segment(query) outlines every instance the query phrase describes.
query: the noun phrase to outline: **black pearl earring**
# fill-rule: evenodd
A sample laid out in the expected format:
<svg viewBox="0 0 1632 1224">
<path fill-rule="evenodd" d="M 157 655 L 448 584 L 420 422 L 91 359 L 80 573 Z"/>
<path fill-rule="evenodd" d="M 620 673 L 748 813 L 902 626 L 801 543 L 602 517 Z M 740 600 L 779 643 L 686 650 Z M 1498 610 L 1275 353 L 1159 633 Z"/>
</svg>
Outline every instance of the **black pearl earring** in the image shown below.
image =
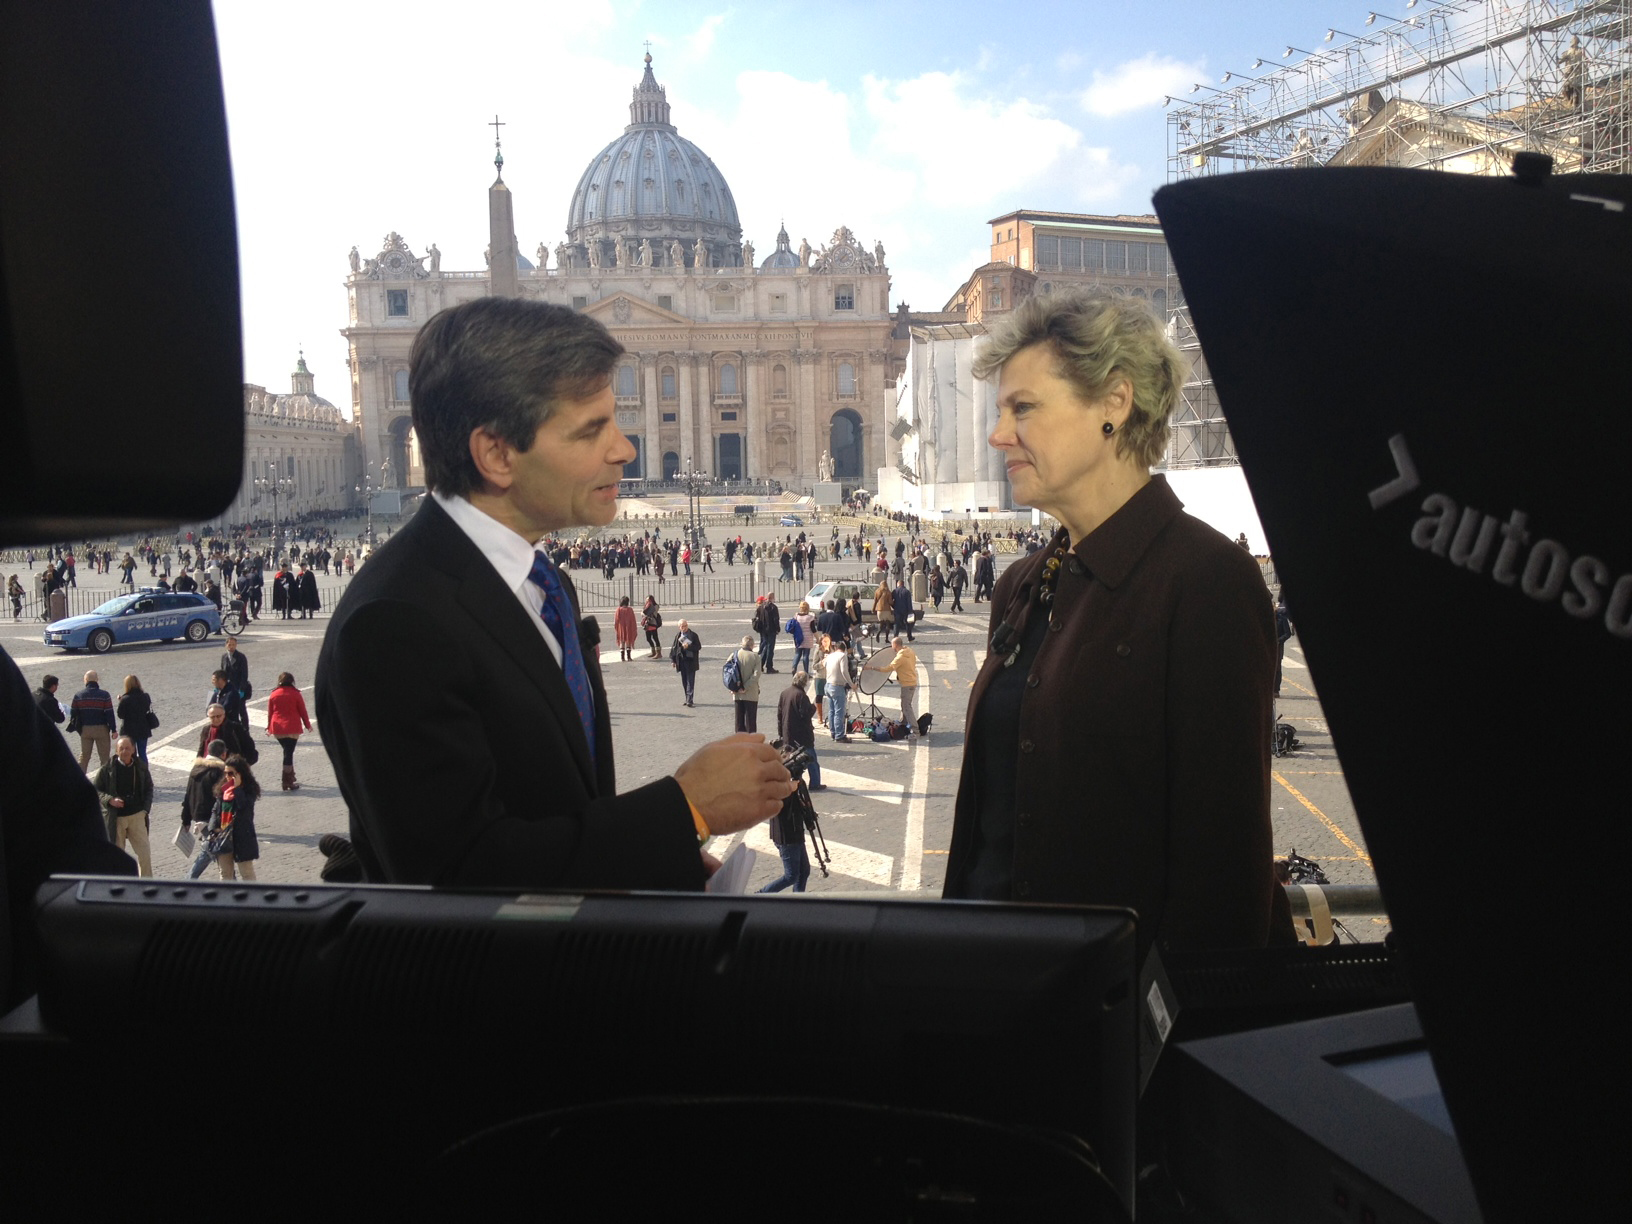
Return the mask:
<svg viewBox="0 0 1632 1224">
<path fill-rule="evenodd" d="M 1102 424 L 1102 431 L 1104 435 L 1108 437 L 1112 435 L 1114 431 L 1114 427 L 1111 422 L 1107 421 Z"/>
</svg>

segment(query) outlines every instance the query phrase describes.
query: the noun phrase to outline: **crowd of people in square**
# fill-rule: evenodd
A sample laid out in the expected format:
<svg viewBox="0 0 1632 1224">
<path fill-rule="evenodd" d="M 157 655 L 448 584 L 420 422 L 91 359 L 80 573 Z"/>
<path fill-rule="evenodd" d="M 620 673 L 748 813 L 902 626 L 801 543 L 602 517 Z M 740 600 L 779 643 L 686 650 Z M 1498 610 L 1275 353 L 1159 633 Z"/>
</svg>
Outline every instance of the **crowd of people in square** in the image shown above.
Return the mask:
<svg viewBox="0 0 1632 1224">
<path fill-rule="evenodd" d="M 174 844 L 186 854 L 196 849 L 188 875 L 196 880 L 213 864 L 223 879 L 255 879 L 255 863 L 259 856 L 255 811 L 262 789 L 253 771 L 260 758 L 248 704 L 254 695 L 248 657 L 229 635 L 205 696 L 195 755 L 185 786 Z M 98 671 L 86 671 L 82 687 L 65 703 L 59 695 L 60 678 L 46 673 L 33 693 L 36 706 L 45 718 L 79 740 L 79 768 L 83 773 L 97 757 L 92 783 L 100 800 L 108 841 L 135 857 L 140 876 L 154 875 L 150 837 L 155 788 L 149 763 L 148 742 L 161 724 L 152 700 L 135 674 L 126 675 L 119 696 L 102 687 Z M 304 699 L 291 672 L 280 672 L 267 700 L 266 732 L 282 749 L 282 790 L 299 790 L 293 759 L 300 737 L 314 728 Z"/>
</svg>

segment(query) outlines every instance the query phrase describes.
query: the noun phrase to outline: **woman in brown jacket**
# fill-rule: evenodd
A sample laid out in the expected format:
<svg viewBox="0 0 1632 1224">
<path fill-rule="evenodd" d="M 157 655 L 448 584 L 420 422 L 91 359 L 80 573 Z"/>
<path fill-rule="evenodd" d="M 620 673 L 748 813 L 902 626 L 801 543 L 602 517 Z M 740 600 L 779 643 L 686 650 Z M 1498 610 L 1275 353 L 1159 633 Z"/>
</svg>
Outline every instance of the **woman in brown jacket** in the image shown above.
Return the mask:
<svg viewBox="0 0 1632 1224">
<path fill-rule="evenodd" d="M 1189 515 L 1152 465 L 1164 452 L 1183 371 L 1181 359 L 1143 303 L 1106 294 L 1055 294 L 1029 299 L 997 324 L 975 370 L 979 378 L 998 372 L 998 424 L 988 441 L 1004 454 L 1016 504 L 1040 508 L 1062 524 L 1050 544 L 1004 571 L 991 601 L 990 648 L 971 695 L 945 897 L 1122 905 L 1138 912 L 1138 949 L 1260 946 L 1270 938 L 1272 897 L 1269 757 L 1275 642 L 1270 604 L 1256 563 L 1229 539 Z"/>
</svg>

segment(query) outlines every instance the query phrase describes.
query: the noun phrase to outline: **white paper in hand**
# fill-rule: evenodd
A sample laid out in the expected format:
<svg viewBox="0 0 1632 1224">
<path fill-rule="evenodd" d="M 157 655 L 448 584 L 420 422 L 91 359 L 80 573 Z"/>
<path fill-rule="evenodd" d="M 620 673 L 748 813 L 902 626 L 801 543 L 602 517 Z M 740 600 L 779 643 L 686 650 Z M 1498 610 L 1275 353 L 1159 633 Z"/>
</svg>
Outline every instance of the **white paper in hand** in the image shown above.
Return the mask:
<svg viewBox="0 0 1632 1224">
<path fill-rule="evenodd" d="M 740 842 L 723 861 L 721 867 L 709 879 L 705 886 L 705 891 L 718 894 L 744 894 L 757 856 L 756 852 Z"/>
</svg>

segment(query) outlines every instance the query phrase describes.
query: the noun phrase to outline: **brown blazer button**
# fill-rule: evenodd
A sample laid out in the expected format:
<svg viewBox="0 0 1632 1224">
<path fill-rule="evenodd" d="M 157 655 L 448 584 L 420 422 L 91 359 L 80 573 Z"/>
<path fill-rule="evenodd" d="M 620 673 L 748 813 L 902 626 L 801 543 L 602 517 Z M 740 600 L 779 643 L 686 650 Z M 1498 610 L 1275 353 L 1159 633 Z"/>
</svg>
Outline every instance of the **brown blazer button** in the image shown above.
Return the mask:
<svg viewBox="0 0 1632 1224">
<path fill-rule="evenodd" d="M 1080 575 L 1084 572 L 1079 560 L 1074 559 L 1069 563 L 1069 571 L 1074 575 Z"/>
<path fill-rule="evenodd" d="M 1024 828 L 1029 827 L 1031 818 L 1029 813 L 1020 813 L 1017 817 L 1017 823 L 1019 827 Z"/>
<path fill-rule="evenodd" d="M 1020 748 L 1023 753 L 1029 753 L 1033 751 L 1034 745 L 1032 741 L 1028 739 L 1023 739 L 1020 744 Z"/>
<path fill-rule="evenodd" d="M 1040 685 L 1040 675 L 1033 673 L 1028 677 L 1027 686 L 1034 689 Z"/>
<path fill-rule="evenodd" d="M 1115 652 L 1118 657 L 1126 658 L 1131 655 L 1131 647 L 1125 643 L 1120 643 L 1115 647 Z"/>
<path fill-rule="evenodd" d="M 1049 629 L 1054 632 L 1058 632 L 1063 630 L 1063 622 L 1058 619 L 1051 619 Z"/>
</svg>

